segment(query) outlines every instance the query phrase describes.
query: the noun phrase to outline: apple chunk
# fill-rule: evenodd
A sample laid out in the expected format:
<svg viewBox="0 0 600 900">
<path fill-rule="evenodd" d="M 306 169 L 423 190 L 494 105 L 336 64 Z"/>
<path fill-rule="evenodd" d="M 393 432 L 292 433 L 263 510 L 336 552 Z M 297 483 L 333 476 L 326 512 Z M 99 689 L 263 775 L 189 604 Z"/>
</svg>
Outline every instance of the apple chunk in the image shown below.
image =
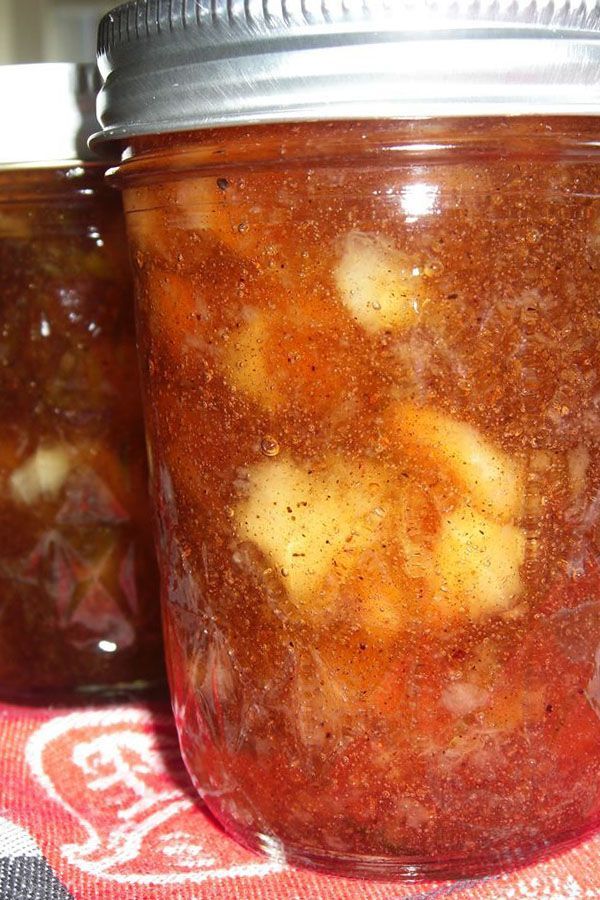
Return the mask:
<svg viewBox="0 0 600 900">
<path fill-rule="evenodd" d="M 232 388 L 270 412 L 275 409 L 282 403 L 282 395 L 277 383 L 277 378 L 269 368 L 269 354 L 268 347 L 270 338 L 269 321 L 263 313 L 256 312 L 253 316 L 245 321 L 228 346 L 223 356 L 224 372 Z"/>
<path fill-rule="evenodd" d="M 412 264 L 404 254 L 397 250 L 388 238 L 359 232 L 350 232 L 341 243 L 341 252 L 333 275 L 342 300 L 352 318 L 368 332 L 374 334 L 388 330 L 404 330 L 416 322 L 426 299 L 423 277 L 420 268 Z"/>
<path fill-rule="evenodd" d="M 9 488 L 13 499 L 27 505 L 32 505 L 41 500 L 54 500 L 60 492 L 73 464 L 73 452 L 66 444 L 58 443 L 50 446 L 41 446 L 12 473 L 9 479 Z"/>
<path fill-rule="evenodd" d="M 331 460 L 323 467 L 315 468 L 306 463 L 300 465 L 287 457 L 257 464 L 248 472 L 248 494 L 237 507 L 238 537 L 254 543 L 282 576 L 290 600 L 308 616 L 318 617 L 323 610 L 331 605 L 336 594 L 336 588 L 327 589 L 326 581 L 330 575 L 336 583 L 355 565 L 362 551 L 377 540 L 381 518 L 378 513 L 377 486 L 369 473 L 359 468 L 355 470 L 338 460 Z"/>
<path fill-rule="evenodd" d="M 519 517 L 524 503 L 524 475 L 522 465 L 491 442 L 470 424 L 457 420 L 431 407 L 420 407 L 410 403 L 395 404 L 391 412 L 390 431 L 401 453 L 426 460 L 443 475 L 450 479 L 479 511 L 492 518 L 507 522 Z"/>
<path fill-rule="evenodd" d="M 434 554 L 435 577 L 438 583 L 435 604 L 439 611 L 452 616 L 467 616 L 474 620 L 510 609 L 523 589 L 520 572 L 525 556 L 526 539 L 523 530 L 514 525 L 493 522 L 466 504 L 458 507 L 442 521 Z"/>
</svg>

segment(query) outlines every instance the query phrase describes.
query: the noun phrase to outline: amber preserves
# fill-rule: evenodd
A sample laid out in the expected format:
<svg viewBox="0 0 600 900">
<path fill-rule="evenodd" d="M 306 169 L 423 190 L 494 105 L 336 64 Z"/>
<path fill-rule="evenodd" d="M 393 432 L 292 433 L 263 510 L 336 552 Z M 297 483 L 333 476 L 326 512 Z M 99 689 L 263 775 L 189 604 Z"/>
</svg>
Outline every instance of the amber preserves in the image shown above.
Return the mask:
<svg viewBox="0 0 600 900">
<path fill-rule="evenodd" d="M 104 185 L 103 167 L 73 164 L 71 168 L 0 171 L 0 566 L 0 690 L 5 696 L 51 690 L 93 689 L 152 682 L 161 677 L 157 576 L 152 544 L 143 429 L 133 325 L 131 287 L 119 196 Z"/>
<path fill-rule="evenodd" d="M 276 126 L 137 140 L 121 171 L 136 277 L 154 496 L 158 510 L 170 680 L 182 748 L 191 776 L 211 810 L 243 842 L 296 861 L 357 874 L 466 874 L 566 843 L 598 824 L 600 814 L 599 369 L 600 213 L 595 123 L 591 120 L 493 120 Z"/>
</svg>

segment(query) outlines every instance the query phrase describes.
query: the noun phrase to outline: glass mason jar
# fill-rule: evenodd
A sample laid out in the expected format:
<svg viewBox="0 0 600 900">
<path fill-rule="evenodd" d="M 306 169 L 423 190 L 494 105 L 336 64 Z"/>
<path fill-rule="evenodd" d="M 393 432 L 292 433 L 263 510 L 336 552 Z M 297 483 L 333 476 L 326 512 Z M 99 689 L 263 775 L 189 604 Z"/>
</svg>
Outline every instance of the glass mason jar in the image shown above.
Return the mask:
<svg viewBox="0 0 600 900">
<path fill-rule="evenodd" d="M 440 100 L 403 96 L 403 47 L 416 38 L 405 20 L 377 52 L 356 38 L 365 23 L 357 17 L 350 55 L 337 56 L 343 28 L 334 21 L 298 25 L 295 66 L 317 77 L 320 63 L 344 74 L 319 101 L 319 82 L 304 109 L 262 92 L 258 62 L 253 83 L 245 57 L 232 76 L 233 99 L 211 109 L 211 78 L 218 84 L 215 44 L 227 60 L 249 26 L 188 22 L 185 46 L 175 24 L 150 46 L 122 36 L 131 5 L 101 25 L 101 61 L 109 77 L 100 100 L 106 138 L 125 138 L 121 182 L 135 271 L 139 330 L 172 698 L 184 759 L 200 795 L 222 824 L 243 843 L 289 861 L 346 874 L 410 878 L 481 873 L 572 842 L 600 823 L 600 530 L 599 525 L 600 225 L 597 85 L 573 95 L 563 86 L 561 105 L 548 97 L 543 63 L 524 45 L 520 17 L 497 39 L 476 23 L 457 58 L 513 59 L 535 58 L 529 80 L 532 110 L 511 116 L 517 97 Z M 362 58 L 376 59 L 385 58 L 373 77 L 385 99 L 387 72 L 397 91 L 359 120 L 354 99 L 365 81 Z M 150 110 L 134 89 L 138 53 L 150 72 L 144 90 L 160 99 Z M 294 21 L 280 21 L 269 34 L 295 41 Z M 181 66 L 161 96 L 162 61 Z M 198 62 L 183 70 L 184 50 L 195 34 Z M 562 52 L 542 29 L 538 56 Z M 311 27 L 329 51 L 325 58 L 312 56 Z M 410 45 L 413 61 L 441 56 Z M 170 22 L 183 22 L 180 5 L 170 3 Z"/>
<path fill-rule="evenodd" d="M 5 127 L 0 148 L 0 414 L 3 424 L 0 440 L 0 694 L 10 697 L 143 685 L 161 678 L 160 628 L 156 565 L 152 547 L 143 428 L 135 346 L 132 295 L 120 197 L 104 183 L 104 169 L 79 142 L 93 130 L 94 68 L 61 65 L 5 66 L 0 71 Z M 45 107 L 52 110 L 53 126 L 48 134 L 37 130 Z"/>
</svg>

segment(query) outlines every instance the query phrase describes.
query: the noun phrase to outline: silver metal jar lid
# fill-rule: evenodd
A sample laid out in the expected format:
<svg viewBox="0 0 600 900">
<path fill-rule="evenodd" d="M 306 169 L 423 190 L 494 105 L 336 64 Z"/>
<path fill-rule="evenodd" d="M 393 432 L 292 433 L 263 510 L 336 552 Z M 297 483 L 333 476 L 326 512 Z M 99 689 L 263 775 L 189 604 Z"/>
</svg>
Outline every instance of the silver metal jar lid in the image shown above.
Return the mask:
<svg viewBox="0 0 600 900">
<path fill-rule="evenodd" d="M 88 146 L 89 136 L 99 128 L 95 113 L 96 94 L 100 86 L 100 77 L 94 64 L 42 63 L 34 64 L 0 66 L 0 118 L 2 125 L 0 140 L 0 166 L 25 165 L 52 165 L 97 159 Z"/>
<path fill-rule="evenodd" d="M 600 0 L 386 0 L 132 0 L 104 16 L 99 29 L 99 68 L 106 81 L 98 99 L 98 117 L 104 130 L 98 140 L 218 126 L 308 120 L 538 114 L 600 114 Z"/>
</svg>

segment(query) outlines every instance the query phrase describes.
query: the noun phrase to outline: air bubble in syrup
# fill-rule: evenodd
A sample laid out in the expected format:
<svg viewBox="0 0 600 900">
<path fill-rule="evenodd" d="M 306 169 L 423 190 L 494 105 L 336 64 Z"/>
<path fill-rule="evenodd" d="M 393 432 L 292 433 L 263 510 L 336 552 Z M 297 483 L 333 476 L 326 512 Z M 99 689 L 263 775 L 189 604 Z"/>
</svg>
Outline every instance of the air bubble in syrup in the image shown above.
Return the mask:
<svg viewBox="0 0 600 900">
<path fill-rule="evenodd" d="M 266 435 L 261 439 L 260 448 L 261 452 L 268 457 L 274 457 L 278 455 L 280 451 L 280 446 L 277 440 L 272 435 Z"/>
</svg>

